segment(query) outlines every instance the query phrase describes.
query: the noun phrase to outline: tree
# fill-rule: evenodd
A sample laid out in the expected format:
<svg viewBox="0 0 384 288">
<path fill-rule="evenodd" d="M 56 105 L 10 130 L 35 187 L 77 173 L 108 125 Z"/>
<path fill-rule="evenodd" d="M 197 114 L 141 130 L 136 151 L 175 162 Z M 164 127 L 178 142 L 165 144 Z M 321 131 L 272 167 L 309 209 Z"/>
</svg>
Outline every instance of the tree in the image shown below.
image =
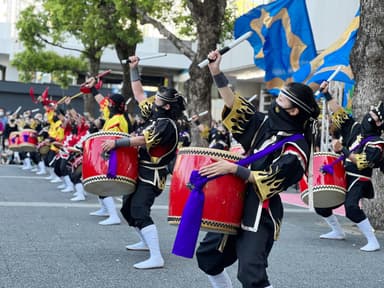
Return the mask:
<svg viewBox="0 0 384 288">
<path fill-rule="evenodd" d="M 225 38 L 230 30 L 233 15 L 231 10 L 227 8 L 227 0 L 207 1 L 190 0 L 181 2 L 182 11 L 189 11 L 188 15 L 182 14 L 180 11 L 170 12 L 174 6 L 174 1 L 156 1 L 164 3 L 156 5 L 156 7 L 152 6 L 137 7 L 137 11 L 142 24 L 151 24 L 178 48 L 180 52 L 186 56 L 192 61 L 189 70 L 190 79 L 186 85 L 186 95 L 189 103 L 193 103 L 193 108 L 189 105 L 189 112 L 194 113 L 207 110 L 211 112 L 211 94 L 212 78 L 207 68 L 200 68 L 196 65 L 207 57 L 210 51 L 216 49 L 217 45 L 221 39 Z M 169 30 L 163 25 L 165 17 L 167 22 L 172 21 L 176 27 L 179 27 L 180 34 L 184 35 L 193 36 L 197 43 L 196 51 L 192 50 L 189 46 Z M 195 133 L 193 139 L 194 145 L 199 137 Z M 172 16 L 172 18 L 166 18 L 166 16 Z"/>
<path fill-rule="evenodd" d="M 353 114 L 360 120 L 372 104 L 383 101 L 384 89 L 383 81 L 384 73 L 384 20 L 382 16 L 384 13 L 384 2 L 380 0 L 360 0 L 361 6 L 360 25 L 356 41 L 352 51 L 350 60 L 356 83 L 354 91 L 353 104 Z M 384 229 L 384 179 L 381 173 L 378 169 L 374 169 L 373 181 L 375 192 L 375 199 L 368 201 L 364 201 L 364 208 L 368 215 L 373 226 L 379 229 Z"/>
<path fill-rule="evenodd" d="M 96 75 L 99 71 L 100 65 L 100 60 L 104 49 L 111 43 L 108 31 L 102 29 L 106 24 L 106 19 L 100 15 L 100 10 L 98 5 L 100 1 L 89 1 L 85 2 L 70 0 L 66 1 L 54 0 L 45 0 L 43 3 L 43 10 L 37 11 L 35 6 L 30 6 L 21 13 L 21 17 L 17 24 L 19 31 L 19 37 L 28 52 L 36 50 L 40 53 L 49 45 L 68 50 L 79 52 L 80 55 L 88 60 L 88 70 L 92 75 Z M 84 95 L 85 106 L 85 111 L 93 114 L 95 102 L 92 95 Z M 73 37 L 83 45 L 83 49 L 66 47 L 65 44 L 69 37 Z"/>
</svg>

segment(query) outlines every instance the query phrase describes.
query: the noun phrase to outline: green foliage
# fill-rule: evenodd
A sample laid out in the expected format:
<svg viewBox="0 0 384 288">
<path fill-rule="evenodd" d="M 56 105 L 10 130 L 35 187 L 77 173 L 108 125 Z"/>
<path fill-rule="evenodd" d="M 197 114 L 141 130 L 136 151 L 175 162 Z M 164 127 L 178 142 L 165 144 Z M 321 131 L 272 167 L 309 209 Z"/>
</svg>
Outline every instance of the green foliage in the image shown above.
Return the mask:
<svg viewBox="0 0 384 288">
<path fill-rule="evenodd" d="M 40 72 L 51 73 L 55 82 L 65 87 L 69 85 L 73 77 L 77 77 L 78 73 L 85 73 L 87 70 L 87 65 L 86 61 L 78 57 L 68 56 L 60 56 L 56 53 L 51 51 L 44 51 L 26 50 L 23 52 L 16 54 L 14 60 L 10 63 L 14 66 L 21 72 L 21 77 L 22 81 L 31 81 L 35 72 Z"/>
</svg>

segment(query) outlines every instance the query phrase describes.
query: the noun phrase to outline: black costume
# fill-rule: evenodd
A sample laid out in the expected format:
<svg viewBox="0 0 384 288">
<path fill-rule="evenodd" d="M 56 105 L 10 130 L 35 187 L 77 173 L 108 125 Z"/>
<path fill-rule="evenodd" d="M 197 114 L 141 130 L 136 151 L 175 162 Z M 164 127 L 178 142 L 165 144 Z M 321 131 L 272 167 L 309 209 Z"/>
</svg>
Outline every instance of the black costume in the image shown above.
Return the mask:
<svg viewBox="0 0 384 288">
<path fill-rule="evenodd" d="M 146 141 L 146 147 L 139 147 L 139 177 L 135 193 L 129 195 L 124 198 L 123 205 L 121 209 L 121 213 L 130 225 L 141 229 L 154 223 L 150 215 L 150 209 L 153 204 L 156 197 L 159 196 L 165 187 L 166 180 L 168 172 L 167 166 L 175 156 L 178 142 L 178 131 L 175 123 L 163 109 L 158 109 L 158 111 L 153 111 L 154 106 L 153 99 L 150 98 L 146 101 L 140 103 L 140 108 L 144 119 L 148 119 L 146 127 L 142 131 Z"/>
<path fill-rule="evenodd" d="M 358 223 L 366 219 L 366 215 L 360 207 L 358 202 L 363 198 L 371 199 L 375 196 L 371 179 L 373 168 L 378 168 L 383 157 L 384 140 L 380 138 L 381 130 L 374 127 L 375 123 L 370 123 L 368 113 L 364 118 L 361 124 L 355 121 L 343 108 L 332 115 L 332 122 L 336 129 L 340 134 L 342 138 L 342 145 L 349 150 L 358 145 L 365 138 L 369 136 L 373 138 L 355 151 L 357 162 L 356 164 L 347 158 L 344 163 L 347 176 L 347 190 L 345 203 L 335 207 L 327 208 L 315 208 L 316 212 L 323 217 L 328 217 L 332 214 L 332 210 L 342 205 L 345 205 L 346 217 L 355 223 Z"/>
<path fill-rule="evenodd" d="M 250 168 L 251 173 L 255 180 L 256 184 L 248 183 L 245 196 L 243 217 L 240 230 L 237 235 L 229 235 L 227 239 L 220 234 L 214 233 L 208 233 L 200 245 L 196 253 L 199 266 L 205 273 L 213 276 L 223 272 L 225 267 L 229 266 L 239 259 L 238 278 L 244 287 L 266 287 L 270 285 L 266 271 L 268 257 L 274 242 L 278 237 L 283 215 L 283 207 L 279 194 L 300 180 L 306 168 L 309 149 L 307 141 L 303 137 L 301 140 L 286 143 L 281 149 L 269 154 L 262 159 L 253 163 Z M 264 149 L 276 142 L 294 134 L 301 134 L 305 133 L 304 122 L 310 117 L 302 112 L 295 117 L 291 116 L 274 101 L 267 115 L 256 111 L 253 105 L 241 97 L 235 96 L 233 108 L 224 107 L 223 116 L 223 123 L 235 139 L 242 145 L 249 155 Z M 317 117 L 319 111 L 316 103 L 314 103 L 315 111 L 311 111 L 313 118 Z M 219 251 L 218 247 L 222 247 L 224 243 L 223 251 Z M 312 98 L 304 101 L 314 101 Z M 313 98 L 312 91 L 309 96 Z"/>
</svg>

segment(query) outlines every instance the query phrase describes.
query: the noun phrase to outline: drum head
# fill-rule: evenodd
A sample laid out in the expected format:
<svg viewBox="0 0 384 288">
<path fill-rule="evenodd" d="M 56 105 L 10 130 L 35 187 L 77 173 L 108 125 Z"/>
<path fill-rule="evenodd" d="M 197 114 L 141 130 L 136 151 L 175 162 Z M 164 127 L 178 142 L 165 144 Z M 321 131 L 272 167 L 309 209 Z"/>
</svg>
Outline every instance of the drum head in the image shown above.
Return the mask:
<svg viewBox="0 0 384 288">
<path fill-rule="evenodd" d="M 88 192 L 100 196 L 108 197 L 109 196 L 116 196 L 129 195 L 135 191 L 136 182 L 131 179 L 123 177 L 117 176 L 117 178 L 108 178 L 105 176 L 99 176 L 95 177 L 91 177 L 84 180 L 84 189 Z"/>
<path fill-rule="evenodd" d="M 24 144 L 20 144 L 19 147 L 19 151 L 24 152 L 35 152 L 36 150 L 36 145 L 29 144 L 23 143 Z"/>
<path fill-rule="evenodd" d="M 329 208 L 338 206 L 344 203 L 346 194 L 345 190 L 338 187 L 334 187 L 318 186 L 319 187 L 314 187 L 313 192 L 313 202 L 315 208 Z M 309 191 L 308 189 L 301 193 L 302 201 L 309 206 Z"/>
</svg>

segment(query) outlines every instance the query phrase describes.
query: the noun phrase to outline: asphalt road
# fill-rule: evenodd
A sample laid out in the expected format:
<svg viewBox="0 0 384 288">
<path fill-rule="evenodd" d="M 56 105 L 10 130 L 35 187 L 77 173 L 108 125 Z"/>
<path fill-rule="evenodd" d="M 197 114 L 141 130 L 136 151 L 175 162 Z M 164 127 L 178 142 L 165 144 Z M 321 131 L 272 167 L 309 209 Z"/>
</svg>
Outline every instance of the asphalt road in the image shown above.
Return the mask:
<svg viewBox="0 0 384 288">
<path fill-rule="evenodd" d="M 87 215 L 98 208 L 97 197 L 89 194 L 86 202 L 70 203 L 71 193 L 63 193 L 56 189 L 57 184 L 53 184 L 31 172 L 21 170 L 19 166 L 0 166 L 0 288 L 7 288 L 68 288 L 79 287 L 83 288 L 106 287 L 165 287 L 169 288 L 192 287 L 210 287 L 206 276 L 197 268 L 196 259 L 187 259 L 173 255 L 171 252 L 177 228 L 167 223 L 168 190 L 157 199 L 153 208 L 153 217 L 158 228 L 162 252 L 166 262 L 164 268 L 144 271 L 134 269 L 132 265 L 147 258 L 147 252 L 127 252 L 124 246 L 138 241 L 132 229 L 124 221 L 121 225 L 107 226 L 98 225 L 99 218 Z M 269 276 L 274 288 L 332 288 L 353 288 L 357 287 L 372 288 L 384 287 L 384 256 L 382 251 L 367 253 L 362 252 L 358 249 L 365 244 L 365 240 L 353 224 L 343 217 L 338 217 L 347 233 L 347 239 L 343 241 L 320 240 L 318 236 L 328 231 L 324 222 L 316 215 L 303 208 L 286 205 L 284 221 L 280 239 L 276 242 L 269 259 Z M 236 264 L 229 268 L 234 287 L 241 287 L 236 278 Z M 384 248 L 384 233 L 377 232 L 380 243 Z M 121 205 L 120 198 L 115 198 L 117 206 Z"/>
</svg>

